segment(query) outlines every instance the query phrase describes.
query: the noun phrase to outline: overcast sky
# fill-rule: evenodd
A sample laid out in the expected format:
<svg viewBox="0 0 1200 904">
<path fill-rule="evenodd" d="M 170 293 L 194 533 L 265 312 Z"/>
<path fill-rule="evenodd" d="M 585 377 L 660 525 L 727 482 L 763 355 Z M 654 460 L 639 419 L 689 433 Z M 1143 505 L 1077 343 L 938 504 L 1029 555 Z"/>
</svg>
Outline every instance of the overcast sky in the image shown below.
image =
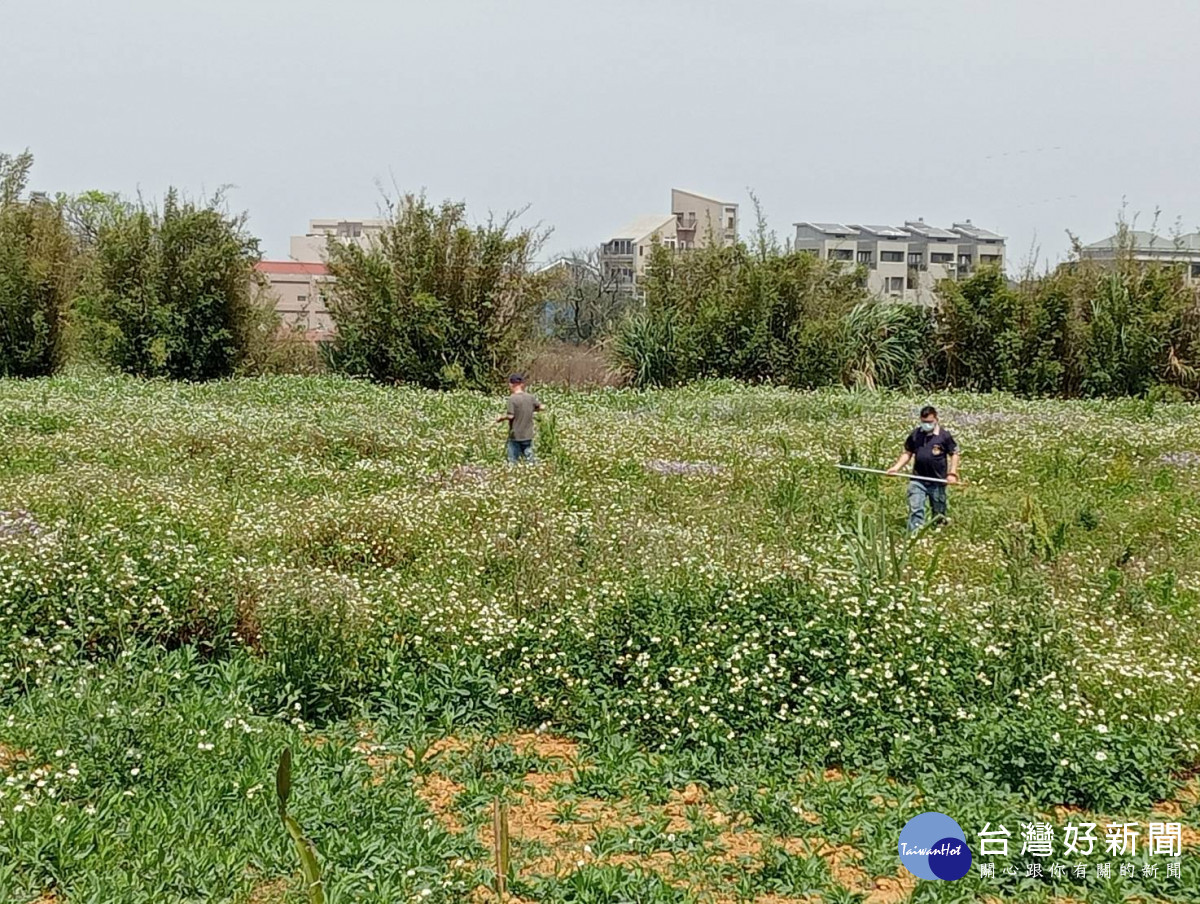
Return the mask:
<svg viewBox="0 0 1200 904">
<path fill-rule="evenodd" d="M 474 216 L 530 205 L 528 220 L 555 228 L 547 252 L 594 244 L 635 215 L 669 211 L 669 189 L 682 186 L 743 204 L 743 233 L 750 224 L 748 188 L 756 192 L 781 240 L 797 220 L 895 223 L 918 217 L 941 223 L 967 218 L 1008 235 L 1014 264 L 1039 244 L 1043 262 L 1066 254 L 1068 229 L 1091 241 L 1107 235 L 1124 201 L 1144 226 L 1161 207 L 1163 227 L 1200 228 L 1200 119 L 1193 99 L 1200 82 L 1200 2 L 1196 0 L 703 0 L 389 0 L 106 0 L 7 0 L 0 22 L 0 150 L 35 152 L 34 188 L 54 191 L 96 188 L 157 196 L 171 183 L 193 193 L 231 184 L 231 204 L 246 211 L 268 257 L 286 256 L 288 239 L 314 217 L 374 215 L 382 184 L 465 201 Z"/>
</svg>

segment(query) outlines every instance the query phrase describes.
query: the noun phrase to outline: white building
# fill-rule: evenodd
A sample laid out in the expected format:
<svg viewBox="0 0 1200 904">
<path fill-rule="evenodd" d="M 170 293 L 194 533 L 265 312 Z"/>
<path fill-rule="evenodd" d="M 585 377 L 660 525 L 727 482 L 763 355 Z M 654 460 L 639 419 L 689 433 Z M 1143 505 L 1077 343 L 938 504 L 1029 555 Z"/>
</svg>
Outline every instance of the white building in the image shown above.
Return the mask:
<svg viewBox="0 0 1200 904">
<path fill-rule="evenodd" d="M 968 220 L 946 229 L 928 224 L 919 219 L 905 222 L 904 226 L 810 222 L 795 223 L 794 249 L 811 252 L 822 258 L 865 268 L 867 289 L 878 296 L 931 304 L 935 301 L 934 289 L 942 279 L 966 277 L 979 266 L 995 266 L 1003 270 L 1005 263 L 1005 238 L 998 234 L 975 226 Z"/>
<path fill-rule="evenodd" d="M 326 261 L 329 242 L 331 238 L 344 242 L 356 243 L 366 247 L 380 234 L 387 224 L 385 219 L 315 219 L 310 221 L 307 233 L 302 236 L 292 236 L 290 240 L 289 257 L 296 261 L 315 263 L 322 263 Z"/>
<path fill-rule="evenodd" d="M 614 276 L 623 282 L 634 283 L 643 276 L 654 240 L 673 251 L 683 251 L 712 244 L 731 245 L 738 241 L 738 204 L 679 189 L 671 189 L 671 214 L 653 214 L 637 217 L 611 234 L 600 246 L 600 263 L 606 276 Z"/>
</svg>

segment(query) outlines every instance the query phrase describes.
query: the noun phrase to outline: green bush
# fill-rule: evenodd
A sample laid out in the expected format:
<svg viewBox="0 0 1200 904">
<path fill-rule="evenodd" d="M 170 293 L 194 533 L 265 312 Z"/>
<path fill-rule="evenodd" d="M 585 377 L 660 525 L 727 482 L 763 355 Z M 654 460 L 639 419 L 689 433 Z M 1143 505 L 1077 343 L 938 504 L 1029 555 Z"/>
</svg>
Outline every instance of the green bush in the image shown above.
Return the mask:
<svg viewBox="0 0 1200 904">
<path fill-rule="evenodd" d="M 657 243 L 651 250 L 644 281 L 645 303 L 618 327 L 612 347 L 615 362 L 637 386 L 662 385 L 708 377 L 731 377 L 749 381 L 767 380 L 803 386 L 823 384 L 836 377 L 843 354 L 841 341 L 833 340 L 831 350 L 819 347 L 833 336 L 821 330 L 821 324 L 835 323 L 865 297 L 858 272 L 801 252 L 784 253 L 768 245 L 755 255 L 743 244 L 731 247 L 709 246 L 678 255 Z"/>
<path fill-rule="evenodd" d="M 40 376 L 53 372 L 63 359 L 64 324 L 75 282 L 76 245 L 64 219 L 61 205 L 42 199 L 21 199 L 33 160 L 27 152 L 16 157 L 0 154 L 0 329 L 4 338 L 0 343 L 0 375 L 22 377 Z"/>
<path fill-rule="evenodd" d="M 350 243 L 332 243 L 329 253 L 330 272 L 336 279 L 328 306 L 338 331 L 327 351 L 333 370 L 382 382 L 409 382 L 428 388 L 487 387 L 518 358 L 521 345 L 531 336 L 542 302 L 543 277 L 530 273 L 530 261 L 543 239 L 535 230 L 515 228 L 516 214 L 473 227 L 467 222 L 465 204 L 447 202 L 436 208 L 422 196 L 406 195 L 391 207 L 388 223 L 377 242 L 366 248 Z"/>
<path fill-rule="evenodd" d="M 224 211 L 220 194 L 202 204 L 182 200 L 174 189 L 168 191 L 160 210 L 145 204 L 121 205 L 97 227 L 89 287 L 81 302 L 82 327 L 99 360 L 115 369 L 132 375 L 196 381 L 230 377 L 244 358 L 250 329 L 263 318 L 262 307 L 254 302 L 255 273 L 252 267 L 258 255 L 257 241 L 246 232 L 244 217 L 233 217 Z"/>
</svg>

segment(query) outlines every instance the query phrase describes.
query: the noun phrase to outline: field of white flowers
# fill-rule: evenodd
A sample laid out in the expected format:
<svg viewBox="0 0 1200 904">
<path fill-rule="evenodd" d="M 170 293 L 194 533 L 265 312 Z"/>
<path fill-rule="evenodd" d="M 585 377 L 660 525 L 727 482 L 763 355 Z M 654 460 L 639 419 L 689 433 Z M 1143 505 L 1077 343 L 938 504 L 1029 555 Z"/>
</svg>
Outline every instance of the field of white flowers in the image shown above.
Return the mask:
<svg viewBox="0 0 1200 904">
<path fill-rule="evenodd" d="M 951 490 L 951 524 L 907 542 L 903 482 L 839 473 L 838 461 L 887 467 L 926 399 L 886 394 L 808 393 L 720 384 L 657 392 L 545 393 L 536 466 L 504 465 L 500 397 L 431 393 L 323 378 L 282 378 L 189 386 L 80 375 L 0 386 L 0 901 L 301 901 L 296 864 L 273 807 L 274 761 L 285 744 L 296 753 L 293 811 L 317 844 L 333 901 L 476 900 L 489 875 L 482 821 L 494 796 L 540 787 L 556 826 L 601 805 L 627 807 L 569 863 L 543 869 L 555 846 L 547 837 L 519 836 L 513 888 L 525 901 L 826 901 L 1126 899 L 1196 900 L 1200 868 L 1185 854 L 1182 878 L 1064 880 L 1016 876 L 912 886 L 895 862 L 898 827 L 920 809 L 943 809 L 972 833 L 991 823 L 1092 813 L 1135 819 L 1159 811 L 1196 826 L 1193 770 L 1200 761 L 1200 420 L 1193 407 L 1142 402 L 1067 403 L 957 394 L 932 399 L 962 447 L 965 486 Z M 569 782 L 530 782 L 556 761 L 510 740 L 536 729 L 571 746 Z M 671 816 L 673 793 L 688 799 L 687 818 Z M 728 836 L 735 831 L 757 840 L 743 851 Z"/>
</svg>

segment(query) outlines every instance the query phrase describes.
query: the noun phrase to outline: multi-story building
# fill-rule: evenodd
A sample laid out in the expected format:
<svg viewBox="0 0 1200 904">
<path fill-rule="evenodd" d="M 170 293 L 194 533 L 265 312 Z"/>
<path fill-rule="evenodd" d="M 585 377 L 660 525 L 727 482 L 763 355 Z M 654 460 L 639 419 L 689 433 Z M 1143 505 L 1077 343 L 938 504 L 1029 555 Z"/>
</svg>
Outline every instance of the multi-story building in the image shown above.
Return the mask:
<svg viewBox="0 0 1200 904">
<path fill-rule="evenodd" d="M 264 260 L 257 263 L 255 269 L 267 281 L 266 290 L 273 299 L 275 310 L 280 314 L 284 328 L 301 331 L 312 341 L 321 341 L 332 337 L 334 325 L 326 303 L 326 289 L 331 278 L 326 263 Z"/>
<path fill-rule="evenodd" d="M 909 233 L 892 226 L 880 225 L 855 224 L 852 228 L 857 232 L 855 263 L 864 265 L 874 275 L 882 293 L 903 293 L 912 263 Z"/>
<path fill-rule="evenodd" d="M 1193 233 L 1170 237 L 1164 237 L 1148 231 L 1127 230 L 1082 247 L 1079 252 L 1080 259 L 1110 263 L 1122 256 L 1144 264 L 1158 264 L 1172 266 L 1183 266 L 1189 282 L 1200 283 L 1200 233 Z"/>
<path fill-rule="evenodd" d="M 628 223 L 610 235 L 600 247 L 600 263 L 605 275 L 615 276 L 623 282 L 635 283 L 644 274 L 651 247 L 655 241 L 674 251 L 705 247 L 710 244 L 733 245 L 738 239 L 738 204 L 674 188 L 671 193 L 672 213 L 641 216 Z"/>
<path fill-rule="evenodd" d="M 934 290 L 940 280 L 968 275 L 975 267 L 989 265 L 1005 267 L 1005 239 L 1000 235 L 974 226 L 969 220 L 946 229 L 930 225 L 919 219 L 905 222 L 904 226 L 802 222 L 796 223 L 795 249 L 811 252 L 822 258 L 865 268 L 867 289 L 877 295 L 932 305 L 935 299 Z"/>
<path fill-rule="evenodd" d="M 731 245 L 737 241 L 738 231 L 738 205 L 679 189 L 671 189 L 672 212 L 676 219 L 676 229 L 679 248 L 703 247 L 711 243 Z"/>
<path fill-rule="evenodd" d="M 304 236 L 291 236 L 289 254 L 293 260 L 304 262 L 323 263 L 326 259 L 330 239 L 347 243 L 356 243 L 365 247 L 376 238 L 387 224 L 387 220 L 379 219 L 316 219 L 310 221 L 308 231 Z"/>
<path fill-rule="evenodd" d="M 634 282 L 643 275 L 652 245 L 655 241 L 674 251 L 677 243 L 677 218 L 672 215 L 645 215 L 631 221 L 616 231 L 600 247 L 600 262 L 605 276 L 615 277 L 622 282 Z"/>
<path fill-rule="evenodd" d="M 331 279 L 326 263 L 330 240 L 368 246 L 386 226 L 387 221 L 380 219 L 310 219 L 306 235 L 290 237 L 290 260 L 263 260 L 255 268 L 263 279 L 286 328 L 303 331 L 311 340 L 320 341 L 332 337 L 334 325 L 326 304 L 326 289 Z"/>
<path fill-rule="evenodd" d="M 969 275 L 976 267 L 994 266 L 1003 269 L 1006 263 L 1005 256 L 1005 238 L 991 231 L 974 226 L 969 219 L 962 223 L 954 223 L 950 229 L 959 236 L 958 271 L 960 277 Z"/>
</svg>

